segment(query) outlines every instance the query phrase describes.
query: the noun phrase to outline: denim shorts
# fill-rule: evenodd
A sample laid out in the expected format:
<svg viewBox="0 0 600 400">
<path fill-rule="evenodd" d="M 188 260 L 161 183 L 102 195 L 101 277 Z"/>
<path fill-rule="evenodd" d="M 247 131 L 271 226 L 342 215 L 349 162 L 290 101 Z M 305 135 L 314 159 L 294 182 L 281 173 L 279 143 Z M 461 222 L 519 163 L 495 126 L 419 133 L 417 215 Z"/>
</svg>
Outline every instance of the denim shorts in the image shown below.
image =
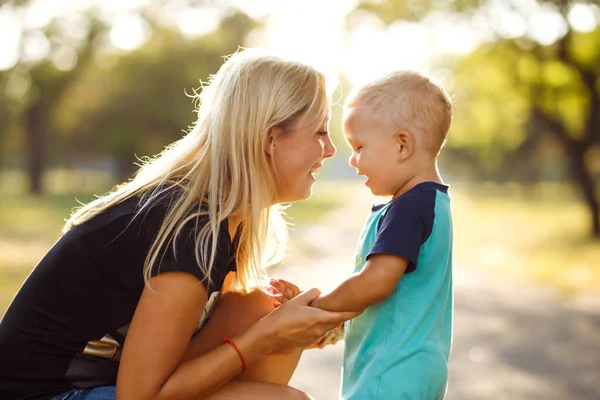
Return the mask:
<svg viewBox="0 0 600 400">
<path fill-rule="evenodd" d="M 76 389 L 54 396 L 49 400 L 116 400 L 116 386 L 104 386 L 90 389 Z"/>
</svg>

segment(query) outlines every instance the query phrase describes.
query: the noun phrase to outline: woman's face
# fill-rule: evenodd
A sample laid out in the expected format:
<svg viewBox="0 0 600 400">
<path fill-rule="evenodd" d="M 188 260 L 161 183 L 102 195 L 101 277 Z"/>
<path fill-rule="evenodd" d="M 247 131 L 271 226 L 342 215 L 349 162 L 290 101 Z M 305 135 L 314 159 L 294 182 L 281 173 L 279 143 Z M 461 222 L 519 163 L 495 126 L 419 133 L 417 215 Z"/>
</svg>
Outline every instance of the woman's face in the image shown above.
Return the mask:
<svg viewBox="0 0 600 400">
<path fill-rule="evenodd" d="M 292 202 L 309 198 L 312 193 L 312 186 L 316 179 L 316 175 L 324 160 L 333 157 L 336 151 L 327 130 L 327 124 L 325 123 L 317 129 L 307 126 L 300 126 L 296 129 L 286 132 L 281 128 L 277 127 L 270 130 L 272 139 L 268 145 L 276 173 L 279 179 L 276 202 Z"/>
</svg>

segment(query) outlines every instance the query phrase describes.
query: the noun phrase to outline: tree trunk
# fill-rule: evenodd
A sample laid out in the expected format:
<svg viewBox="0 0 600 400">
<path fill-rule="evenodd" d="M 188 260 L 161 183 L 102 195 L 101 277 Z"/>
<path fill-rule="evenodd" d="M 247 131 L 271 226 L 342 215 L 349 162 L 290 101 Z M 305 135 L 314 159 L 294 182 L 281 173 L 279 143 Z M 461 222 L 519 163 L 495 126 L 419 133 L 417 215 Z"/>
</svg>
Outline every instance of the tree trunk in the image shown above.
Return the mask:
<svg viewBox="0 0 600 400">
<path fill-rule="evenodd" d="M 568 154 L 571 163 L 574 179 L 582 190 L 582 193 L 587 206 L 591 214 L 592 230 L 593 238 L 600 239 L 600 205 L 596 195 L 595 183 L 591 174 L 584 162 L 585 148 L 581 147 L 572 149 L 568 149 Z"/>
<path fill-rule="evenodd" d="M 590 212 L 592 233 L 592 237 L 596 239 L 600 239 L 600 205 L 596 193 L 595 183 L 591 173 L 585 164 L 585 154 L 591 147 L 591 142 L 582 142 L 571 138 L 568 134 L 563 124 L 550 116 L 543 113 L 538 107 L 534 107 L 530 117 L 532 123 L 536 125 L 537 129 L 541 129 L 555 136 L 560 142 L 569 160 L 571 168 L 571 174 L 574 181 L 580 188 L 582 192 L 584 200 Z"/>
<path fill-rule="evenodd" d="M 29 189 L 32 194 L 38 195 L 43 193 L 43 175 L 45 163 L 45 156 L 46 136 L 45 132 L 47 125 L 41 101 L 36 101 L 26 109 L 25 116 L 25 137 L 27 172 L 29 183 Z"/>
</svg>

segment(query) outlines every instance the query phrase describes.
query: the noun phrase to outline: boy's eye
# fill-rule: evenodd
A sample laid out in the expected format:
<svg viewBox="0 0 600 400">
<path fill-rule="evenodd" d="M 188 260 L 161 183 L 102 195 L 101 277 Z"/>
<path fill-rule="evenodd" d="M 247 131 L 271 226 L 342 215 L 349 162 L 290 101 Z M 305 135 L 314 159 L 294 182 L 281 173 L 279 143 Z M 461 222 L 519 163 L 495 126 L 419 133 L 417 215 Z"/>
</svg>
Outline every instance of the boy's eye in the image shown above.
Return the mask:
<svg viewBox="0 0 600 400">
<path fill-rule="evenodd" d="M 364 146 L 358 146 L 356 149 L 356 151 L 360 151 L 363 147 Z"/>
</svg>

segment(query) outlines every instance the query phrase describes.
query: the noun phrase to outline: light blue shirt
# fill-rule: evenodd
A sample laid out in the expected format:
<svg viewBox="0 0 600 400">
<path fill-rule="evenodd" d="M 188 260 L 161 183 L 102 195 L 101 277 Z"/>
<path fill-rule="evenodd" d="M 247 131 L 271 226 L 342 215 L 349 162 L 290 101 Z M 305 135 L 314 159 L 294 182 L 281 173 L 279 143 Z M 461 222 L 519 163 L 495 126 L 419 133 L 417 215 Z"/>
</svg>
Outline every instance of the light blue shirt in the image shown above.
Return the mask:
<svg viewBox="0 0 600 400">
<path fill-rule="evenodd" d="M 443 398 L 446 388 L 448 372 L 447 366 L 451 343 L 453 299 L 452 272 L 452 222 L 448 186 L 425 181 L 387 204 L 373 207 L 361 233 L 356 257 L 355 272 L 362 270 L 369 256 L 376 254 L 391 254 L 403 257 L 409 260 L 408 268 L 392 294 L 383 301 L 365 310 L 361 315 L 345 324 L 345 346 L 342 383 L 342 398 L 355 400 L 396 399 L 425 400 Z"/>
</svg>

